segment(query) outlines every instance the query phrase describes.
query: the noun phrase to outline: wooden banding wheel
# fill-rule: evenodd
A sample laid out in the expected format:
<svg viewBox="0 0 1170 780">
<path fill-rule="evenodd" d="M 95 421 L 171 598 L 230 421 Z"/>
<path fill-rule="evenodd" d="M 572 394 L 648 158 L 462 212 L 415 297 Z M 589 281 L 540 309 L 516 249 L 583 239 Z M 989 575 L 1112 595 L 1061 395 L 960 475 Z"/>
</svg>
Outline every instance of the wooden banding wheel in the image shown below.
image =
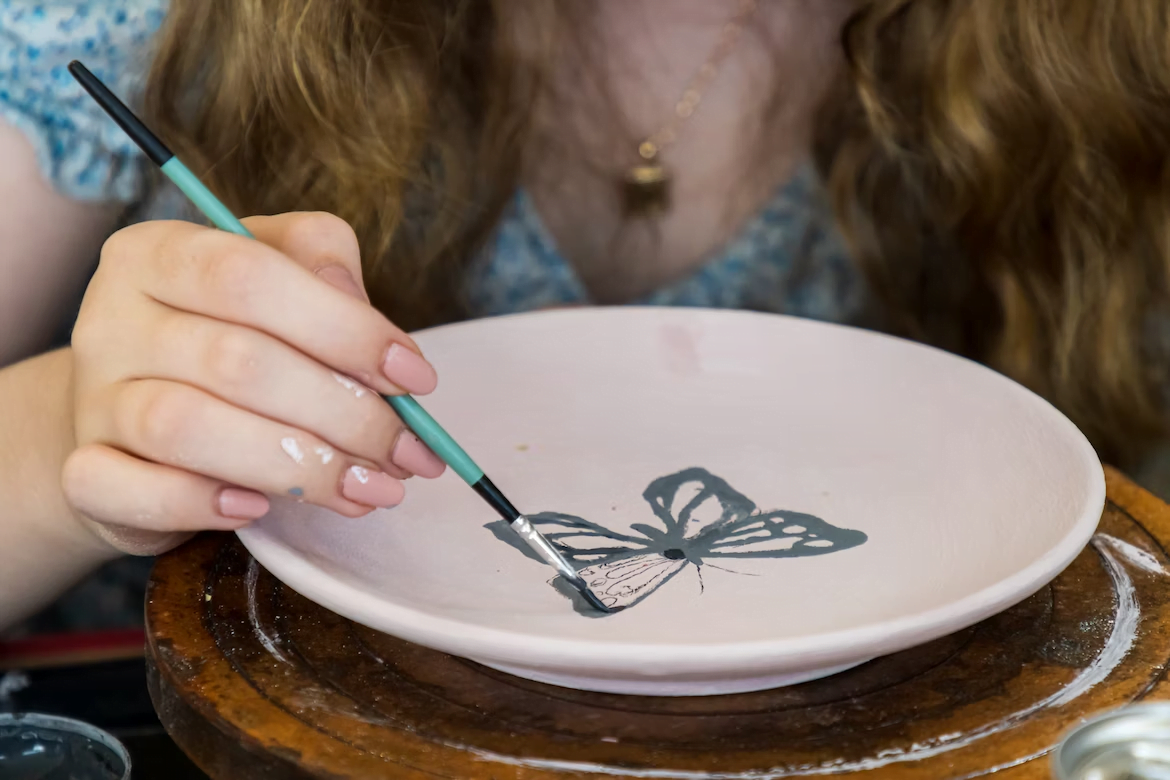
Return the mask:
<svg viewBox="0 0 1170 780">
<path fill-rule="evenodd" d="M 959 633 L 821 681 L 762 693 L 682 699 L 619 696 L 573 691 L 522 680 L 369 630 L 307 601 L 263 571 L 233 536 L 205 536 L 160 559 L 152 579 L 147 605 L 151 691 L 161 719 L 179 745 L 213 778 L 489 778 L 496 780 L 651 778 L 689 780 L 763 780 L 792 777 L 854 777 L 878 780 L 935 780 L 984 777 L 1029 780 L 1049 778 L 1047 754 L 1067 729 L 1089 715 L 1141 699 L 1170 698 L 1170 683 L 1162 679 L 1170 653 L 1170 508 L 1114 472 L 1108 473 L 1109 501 L 1094 543 L 1051 585 L 1005 613 Z"/>
</svg>

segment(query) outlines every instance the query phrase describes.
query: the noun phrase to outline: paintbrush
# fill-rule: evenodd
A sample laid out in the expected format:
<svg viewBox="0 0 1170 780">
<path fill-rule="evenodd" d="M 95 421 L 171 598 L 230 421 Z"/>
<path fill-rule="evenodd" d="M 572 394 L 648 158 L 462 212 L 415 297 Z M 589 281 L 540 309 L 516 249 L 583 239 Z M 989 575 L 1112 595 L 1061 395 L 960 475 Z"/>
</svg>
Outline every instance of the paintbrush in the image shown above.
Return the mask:
<svg viewBox="0 0 1170 780">
<path fill-rule="evenodd" d="M 408 427 L 489 504 L 539 557 L 550 565 L 594 608 L 607 613 L 616 611 L 603 603 L 561 553 L 521 514 L 463 449 L 412 396 L 382 396 Z M 213 224 L 222 230 L 250 238 L 255 238 L 214 195 L 146 126 L 125 104 L 80 62 L 74 60 L 69 66 L 70 73 L 120 127 Z"/>
</svg>

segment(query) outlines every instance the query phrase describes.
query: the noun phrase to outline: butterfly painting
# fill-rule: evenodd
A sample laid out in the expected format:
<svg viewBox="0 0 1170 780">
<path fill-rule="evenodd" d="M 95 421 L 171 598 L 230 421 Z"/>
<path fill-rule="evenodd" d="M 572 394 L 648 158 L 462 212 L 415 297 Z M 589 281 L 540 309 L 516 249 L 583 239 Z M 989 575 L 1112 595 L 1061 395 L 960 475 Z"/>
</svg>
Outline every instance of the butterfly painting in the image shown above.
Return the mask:
<svg viewBox="0 0 1170 780">
<path fill-rule="evenodd" d="M 757 505 L 722 479 L 701 468 L 692 468 L 654 480 L 642 494 L 649 505 L 648 522 L 634 524 L 624 533 L 573 515 L 545 512 L 526 517 L 574 566 L 606 606 L 625 609 L 637 605 L 689 567 L 694 567 L 702 593 L 704 567 L 735 572 L 727 566 L 746 559 L 774 559 L 824 555 L 856 547 L 868 541 L 864 532 L 836 527 L 813 515 L 786 510 L 760 511 Z M 496 537 L 535 558 L 525 545 L 517 544 L 515 535 L 504 521 L 497 521 L 486 526 Z M 577 601 L 575 591 L 566 585 L 557 589 Z M 583 603 L 576 605 L 583 614 L 593 612 Z"/>
</svg>

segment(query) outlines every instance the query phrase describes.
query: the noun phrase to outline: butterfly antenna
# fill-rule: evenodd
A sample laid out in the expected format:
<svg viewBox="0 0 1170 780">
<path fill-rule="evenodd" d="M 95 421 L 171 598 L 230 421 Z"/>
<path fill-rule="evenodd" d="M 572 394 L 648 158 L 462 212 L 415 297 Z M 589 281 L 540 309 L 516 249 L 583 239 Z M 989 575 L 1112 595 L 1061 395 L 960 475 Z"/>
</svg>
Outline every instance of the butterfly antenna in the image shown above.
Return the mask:
<svg viewBox="0 0 1170 780">
<path fill-rule="evenodd" d="M 705 592 L 705 585 L 702 574 L 702 565 L 696 565 L 696 570 L 698 577 L 700 585 L 700 596 Z"/>
<path fill-rule="evenodd" d="M 724 567 L 718 566 L 708 563 L 703 565 L 706 565 L 718 570 L 743 576 L 760 576 L 759 574 L 743 572 L 729 569 Z"/>
</svg>

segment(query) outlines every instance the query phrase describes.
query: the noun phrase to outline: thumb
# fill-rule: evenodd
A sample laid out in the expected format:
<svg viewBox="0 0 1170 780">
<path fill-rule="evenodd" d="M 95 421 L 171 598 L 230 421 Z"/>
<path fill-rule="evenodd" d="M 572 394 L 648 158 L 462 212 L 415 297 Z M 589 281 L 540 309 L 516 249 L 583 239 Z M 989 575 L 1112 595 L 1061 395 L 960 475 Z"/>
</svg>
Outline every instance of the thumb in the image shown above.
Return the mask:
<svg viewBox="0 0 1170 780">
<path fill-rule="evenodd" d="M 369 300 L 363 285 L 360 250 L 357 238 L 351 227 L 339 217 L 323 212 L 294 212 L 271 216 L 255 216 L 241 220 L 258 240 L 276 249 L 332 286 L 363 301 Z"/>
</svg>

